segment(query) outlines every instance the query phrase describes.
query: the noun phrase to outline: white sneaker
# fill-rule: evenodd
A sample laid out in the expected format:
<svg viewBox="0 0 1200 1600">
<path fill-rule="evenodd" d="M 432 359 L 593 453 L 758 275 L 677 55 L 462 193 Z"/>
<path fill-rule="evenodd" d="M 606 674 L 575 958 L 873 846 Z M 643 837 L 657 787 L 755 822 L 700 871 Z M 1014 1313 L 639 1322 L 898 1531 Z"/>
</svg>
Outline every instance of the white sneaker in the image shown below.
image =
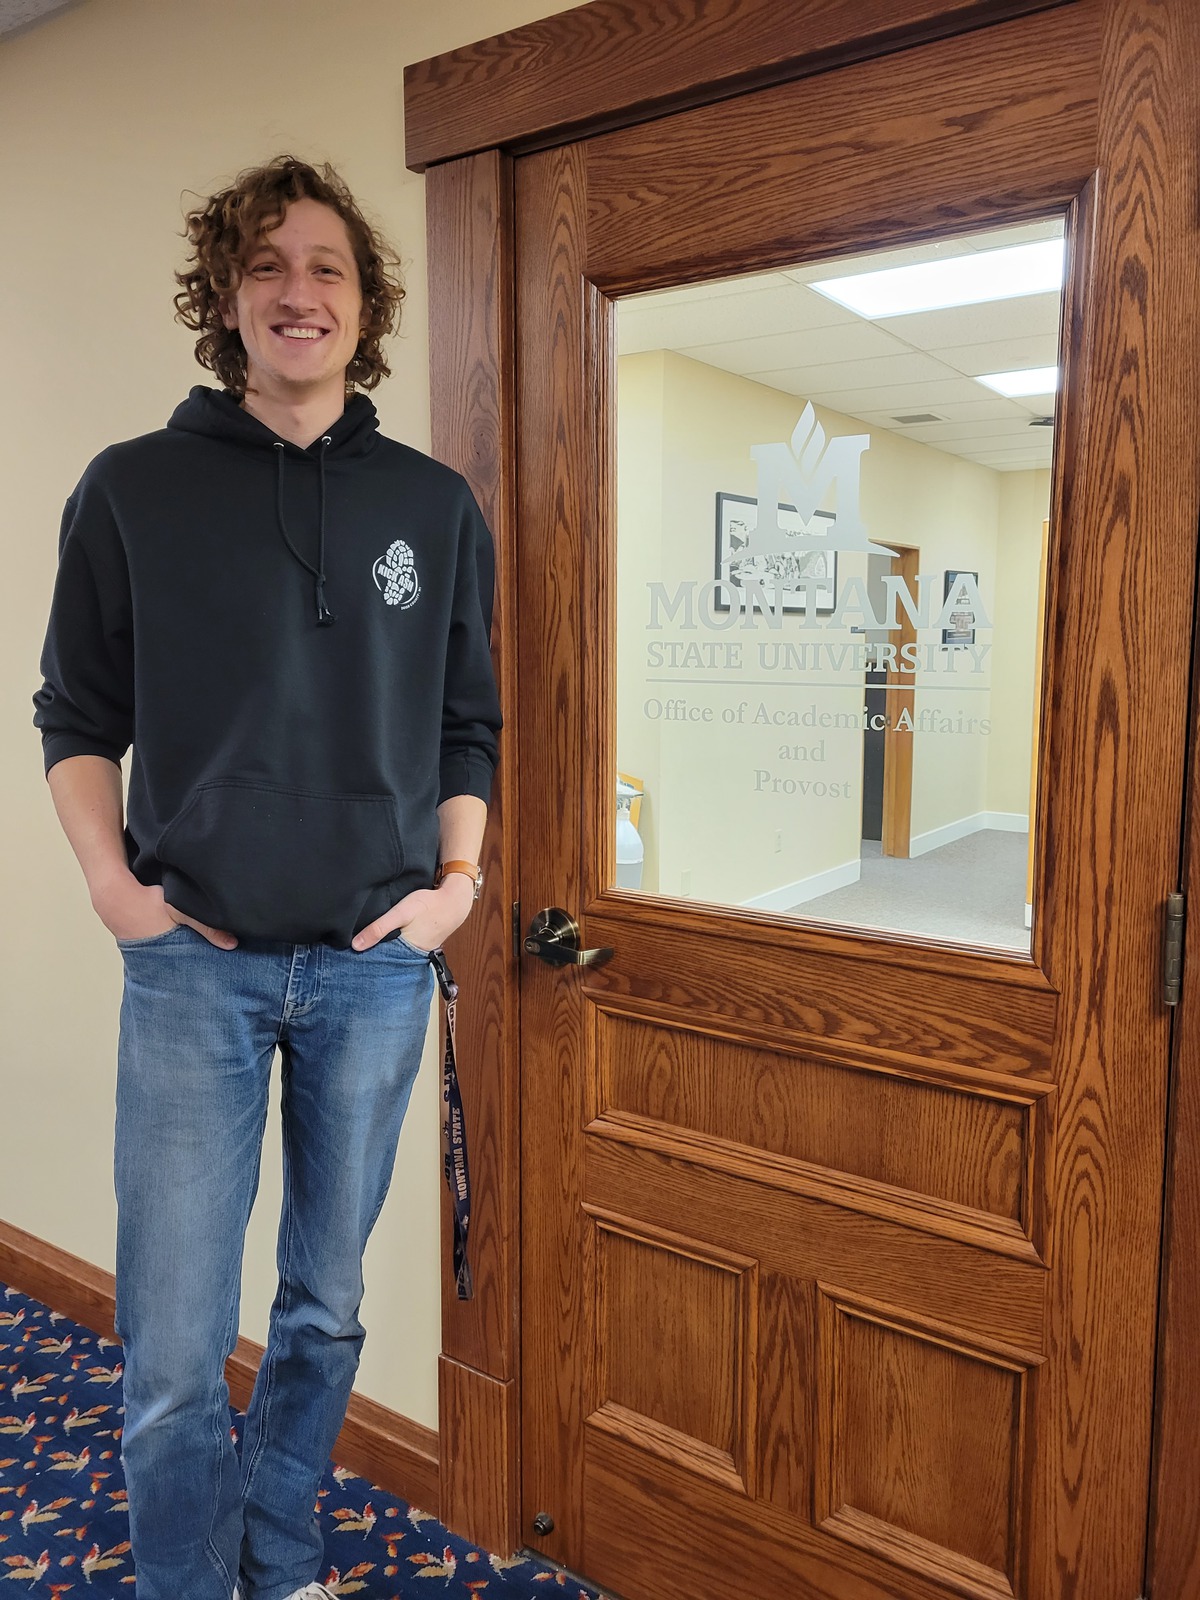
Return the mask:
<svg viewBox="0 0 1200 1600">
<path fill-rule="evenodd" d="M 301 1589 L 294 1592 L 287 1600 L 337 1600 L 330 1590 L 318 1583 L 314 1582 Z M 240 1587 L 235 1587 L 233 1600 L 242 1600 Z"/>
</svg>

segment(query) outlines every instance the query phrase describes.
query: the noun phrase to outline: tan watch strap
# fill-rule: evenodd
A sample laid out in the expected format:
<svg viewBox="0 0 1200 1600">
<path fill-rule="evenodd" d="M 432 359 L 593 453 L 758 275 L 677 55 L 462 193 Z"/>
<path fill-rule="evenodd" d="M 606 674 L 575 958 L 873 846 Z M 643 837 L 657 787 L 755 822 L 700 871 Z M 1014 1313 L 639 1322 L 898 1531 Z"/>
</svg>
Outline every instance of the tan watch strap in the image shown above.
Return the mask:
<svg viewBox="0 0 1200 1600">
<path fill-rule="evenodd" d="M 461 873 L 468 876 L 473 880 L 475 887 L 475 899 L 479 897 L 482 881 L 482 871 L 478 864 L 463 860 L 449 860 L 439 864 L 436 876 L 436 882 L 438 886 L 449 873 Z"/>
</svg>

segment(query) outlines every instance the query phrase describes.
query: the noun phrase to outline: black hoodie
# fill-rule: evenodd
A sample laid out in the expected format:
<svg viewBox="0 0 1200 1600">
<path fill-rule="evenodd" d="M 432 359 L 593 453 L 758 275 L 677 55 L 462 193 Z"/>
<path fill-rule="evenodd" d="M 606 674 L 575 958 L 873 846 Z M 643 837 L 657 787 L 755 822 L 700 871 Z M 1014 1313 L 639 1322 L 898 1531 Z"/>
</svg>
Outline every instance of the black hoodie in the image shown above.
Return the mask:
<svg viewBox="0 0 1200 1600">
<path fill-rule="evenodd" d="M 353 936 L 411 890 L 432 885 L 438 850 L 437 804 L 456 795 L 489 796 L 501 723 L 489 651 L 493 579 L 492 538 L 461 476 L 379 432 L 374 406 L 358 393 L 323 438 L 305 450 L 281 440 L 226 393 L 196 386 L 161 431 L 108 448 L 90 464 L 64 510 L 56 584 L 33 722 L 42 730 L 46 770 L 65 757 L 93 753 L 118 762 L 133 744 L 125 840 L 130 869 L 145 884 L 162 883 L 167 904 L 200 921 L 244 936 L 348 947 Z"/>
</svg>

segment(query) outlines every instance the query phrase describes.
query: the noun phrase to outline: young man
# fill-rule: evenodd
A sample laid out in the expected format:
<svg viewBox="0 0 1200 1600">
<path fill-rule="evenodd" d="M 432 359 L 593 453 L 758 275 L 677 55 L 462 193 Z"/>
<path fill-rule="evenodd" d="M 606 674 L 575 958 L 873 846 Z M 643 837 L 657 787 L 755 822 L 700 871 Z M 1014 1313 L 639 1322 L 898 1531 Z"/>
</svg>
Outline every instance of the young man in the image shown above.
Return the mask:
<svg viewBox="0 0 1200 1600">
<path fill-rule="evenodd" d="M 116 1328 L 124 1344 L 124 1466 L 139 1600 L 315 1600 L 326 1595 L 315 1496 L 347 1405 L 361 1347 L 362 1254 L 386 1193 L 433 996 L 432 952 L 471 910 L 500 720 L 488 651 L 494 563 L 489 532 L 458 475 L 379 433 L 368 390 L 389 372 L 380 342 L 395 326 L 401 295 L 391 257 L 336 174 L 283 157 L 246 173 L 187 219 L 193 252 L 175 304 L 223 389 L 194 388 L 164 430 L 111 447 L 93 460 L 67 505 L 36 715 L 53 800 L 100 917 L 121 949 L 125 970 L 117 1080 L 115 1182 L 118 1206 Z M 236 1457 L 223 1366 L 236 1341 L 243 1238 L 257 1186 L 271 1062 L 281 1050 L 284 1190 L 270 1333 Z M 126 825 L 119 763 L 133 745 Z"/>
</svg>

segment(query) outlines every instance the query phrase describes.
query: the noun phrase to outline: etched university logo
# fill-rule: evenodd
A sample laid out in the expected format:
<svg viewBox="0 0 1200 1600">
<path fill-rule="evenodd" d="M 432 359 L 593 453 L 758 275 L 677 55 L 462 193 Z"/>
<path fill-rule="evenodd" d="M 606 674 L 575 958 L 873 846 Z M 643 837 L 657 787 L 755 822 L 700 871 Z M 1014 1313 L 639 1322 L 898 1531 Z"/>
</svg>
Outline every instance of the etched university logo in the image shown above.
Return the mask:
<svg viewBox="0 0 1200 1600">
<path fill-rule="evenodd" d="M 757 520 L 741 553 L 753 557 L 789 554 L 802 550 L 851 550 L 893 555 L 893 551 L 869 541 L 859 508 L 859 480 L 862 455 L 870 446 L 870 434 L 827 438 L 811 404 L 807 403 L 789 442 L 753 445 L 750 452 L 758 468 Z M 832 520 L 822 520 L 819 532 L 783 528 L 778 520 L 781 507 L 793 507 L 807 527 L 832 485 L 837 485 L 837 507 Z"/>
<path fill-rule="evenodd" d="M 411 607 L 419 597 L 420 590 L 412 550 L 404 541 L 396 540 L 391 543 L 385 556 L 375 562 L 373 568 L 374 581 L 388 605 L 399 605 L 403 610 Z"/>
</svg>

